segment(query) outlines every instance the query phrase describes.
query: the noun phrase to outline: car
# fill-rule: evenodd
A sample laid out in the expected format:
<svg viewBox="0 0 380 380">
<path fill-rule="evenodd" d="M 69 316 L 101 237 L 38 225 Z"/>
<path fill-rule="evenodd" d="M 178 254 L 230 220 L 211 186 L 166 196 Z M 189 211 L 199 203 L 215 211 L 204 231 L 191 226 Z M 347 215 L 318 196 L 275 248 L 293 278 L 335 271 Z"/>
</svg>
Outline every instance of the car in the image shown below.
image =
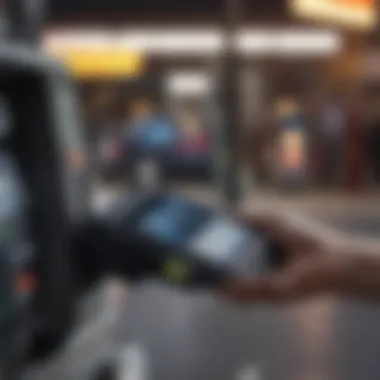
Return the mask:
<svg viewBox="0 0 380 380">
<path fill-rule="evenodd" d="M 212 171 L 212 140 L 210 131 L 200 128 L 184 128 L 172 123 L 165 119 L 157 119 L 148 125 L 133 127 L 125 141 L 125 148 L 124 152 L 126 165 L 130 174 L 135 179 L 158 181 L 159 179 L 185 177 L 207 178 L 211 177 Z"/>
<path fill-rule="evenodd" d="M 110 136 L 105 136 L 100 139 L 97 150 L 96 154 L 97 168 L 100 173 L 102 178 L 107 179 L 115 179 L 122 176 L 124 169 L 124 149 L 125 149 L 123 140 L 122 136 L 116 135 L 118 134 L 114 134 Z"/>
</svg>

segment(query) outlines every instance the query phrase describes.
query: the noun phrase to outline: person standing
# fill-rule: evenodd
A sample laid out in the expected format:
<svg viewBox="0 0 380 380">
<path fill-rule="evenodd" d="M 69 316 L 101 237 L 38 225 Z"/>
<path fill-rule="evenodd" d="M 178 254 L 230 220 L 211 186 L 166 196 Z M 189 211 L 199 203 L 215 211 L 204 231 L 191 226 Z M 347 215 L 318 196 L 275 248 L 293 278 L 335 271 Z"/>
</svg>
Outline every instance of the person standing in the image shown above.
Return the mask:
<svg viewBox="0 0 380 380">
<path fill-rule="evenodd" d="M 309 182 L 309 143 L 309 131 L 307 118 L 302 107 L 292 97 L 280 99 L 280 101 L 277 105 L 277 110 L 279 131 L 276 144 L 277 156 L 277 178 L 282 189 L 291 190 L 302 189 L 306 187 Z"/>
<path fill-rule="evenodd" d="M 178 130 L 169 117 L 164 114 L 154 103 L 147 99 L 142 98 L 136 100 L 131 104 L 130 111 L 130 120 L 125 127 L 124 139 L 127 158 L 127 165 L 132 171 L 133 182 L 139 185 L 146 186 L 157 185 L 165 178 L 165 163 L 171 150 L 178 138 Z"/>
<path fill-rule="evenodd" d="M 323 171 L 322 176 L 324 186 L 333 187 L 338 185 L 341 179 L 342 173 L 342 159 L 343 155 L 342 152 L 344 135 L 343 137 L 344 121 L 344 113 L 342 108 L 337 101 L 332 101 L 326 105 L 322 112 L 321 125 L 321 147 L 323 163 Z"/>
<path fill-rule="evenodd" d="M 125 135 L 129 148 L 142 154 L 154 154 L 161 153 L 161 151 L 172 144 L 176 137 L 176 128 L 169 118 L 162 112 L 160 112 L 153 102 L 147 99 L 138 99 L 133 102 L 130 108 L 130 119 L 125 128 Z"/>
<path fill-rule="evenodd" d="M 347 190 L 352 191 L 357 191 L 364 185 L 366 156 L 365 147 L 365 131 L 366 131 L 363 111 L 358 100 L 349 107 L 347 118 L 345 123 L 344 134 L 344 185 Z"/>
<path fill-rule="evenodd" d="M 91 161 L 91 165 L 95 170 L 95 177 L 102 181 L 109 167 L 109 150 L 108 145 L 109 137 L 113 128 L 112 111 L 112 104 L 115 103 L 115 92 L 106 87 L 101 87 L 92 94 L 87 100 L 84 111 L 86 136 L 89 149 L 89 160 Z"/>
<path fill-rule="evenodd" d="M 380 185 L 380 110 L 375 107 L 375 114 L 372 121 L 369 126 L 369 129 L 367 137 L 367 145 L 369 164 L 371 172 L 372 177 L 376 184 L 376 185 Z"/>
</svg>

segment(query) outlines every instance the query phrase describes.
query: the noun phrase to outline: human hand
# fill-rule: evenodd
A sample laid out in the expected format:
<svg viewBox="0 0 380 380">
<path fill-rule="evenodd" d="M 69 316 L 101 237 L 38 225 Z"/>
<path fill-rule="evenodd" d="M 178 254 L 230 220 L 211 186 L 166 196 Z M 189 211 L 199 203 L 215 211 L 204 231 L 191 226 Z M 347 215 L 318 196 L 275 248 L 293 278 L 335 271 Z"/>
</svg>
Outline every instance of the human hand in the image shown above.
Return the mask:
<svg viewBox="0 0 380 380">
<path fill-rule="evenodd" d="M 223 295 L 232 300 L 242 302 L 267 301 L 285 301 L 296 300 L 328 292 L 333 292 L 338 289 L 350 263 L 347 256 L 340 254 L 346 245 L 347 237 L 327 226 L 297 212 L 286 213 L 268 208 L 252 212 L 243 216 L 247 226 L 263 231 L 270 239 L 274 239 L 285 248 L 287 255 L 284 265 L 266 276 L 243 279 L 234 279 L 225 286 L 222 290 Z"/>
</svg>

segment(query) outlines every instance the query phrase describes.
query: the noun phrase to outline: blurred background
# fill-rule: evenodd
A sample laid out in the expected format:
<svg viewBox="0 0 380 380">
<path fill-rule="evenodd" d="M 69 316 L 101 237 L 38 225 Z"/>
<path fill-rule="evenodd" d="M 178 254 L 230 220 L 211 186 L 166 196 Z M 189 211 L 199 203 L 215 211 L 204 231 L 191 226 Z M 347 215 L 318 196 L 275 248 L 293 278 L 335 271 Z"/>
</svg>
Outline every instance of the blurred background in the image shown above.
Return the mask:
<svg viewBox="0 0 380 380">
<path fill-rule="evenodd" d="M 213 202 L 220 197 L 235 202 L 240 198 L 249 206 L 264 201 L 309 212 L 333 226 L 356 233 L 378 236 L 380 228 L 380 47 L 379 4 L 374 0 L 193 0 L 188 2 L 171 0 L 51 0 L 42 41 L 44 51 L 66 64 L 74 78 L 96 191 L 94 207 L 102 207 L 127 189 L 141 183 L 149 186 L 163 182 L 200 201 Z M 380 345 L 379 308 L 340 300 L 323 299 L 299 306 L 276 308 L 260 306 L 243 311 L 227 307 L 208 297 L 185 298 L 156 284 L 151 284 L 134 290 L 117 338 L 133 344 L 147 355 L 152 374 L 127 379 L 204 380 L 214 379 L 273 380 L 377 380 L 380 375 L 378 356 Z"/>
<path fill-rule="evenodd" d="M 288 197 L 296 193 L 298 199 L 345 196 L 366 198 L 375 196 L 380 180 L 380 151 L 376 148 L 380 137 L 380 64 L 378 13 L 375 0 L 269 0 L 264 2 L 241 0 L 179 2 L 167 0 L 156 2 L 149 1 L 95 0 L 91 1 L 51 0 L 48 22 L 44 31 L 43 48 L 66 63 L 75 77 L 84 123 L 83 127 L 89 143 L 97 180 L 106 185 L 131 181 L 140 176 L 187 182 L 194 186 L 207 187 L 225 169 L 247 195 L 274 194 Z M 229 153 L 233 166 L 224 164 Z"/>
</svg>

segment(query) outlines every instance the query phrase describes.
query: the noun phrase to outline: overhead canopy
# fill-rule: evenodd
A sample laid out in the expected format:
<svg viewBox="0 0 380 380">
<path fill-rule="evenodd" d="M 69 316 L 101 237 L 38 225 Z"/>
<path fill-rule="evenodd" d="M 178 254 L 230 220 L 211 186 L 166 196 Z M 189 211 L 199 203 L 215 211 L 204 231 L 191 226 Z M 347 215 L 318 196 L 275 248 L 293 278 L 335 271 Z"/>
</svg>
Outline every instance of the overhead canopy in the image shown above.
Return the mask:
<svg viewBox="0 0 380 380">
<path fill-rule="evenodd" d="M 49 48 L 53 47 L 65 52 L 75 50 L 80 52 L 89 48 L 103 51 L 111 48 L 118 51 L 136 51 L 141 52 L 145 55 L 164 56 L 214 56 L 220 54 L 225 47 L 225 40 L 222 30 L 216 28 L 194 27 L 190 28 L 176 27 L 169 28 L 155 27 L 157 28 L 103 29 L 86 28 L 53 30 L 45 34 L 45 45 Z M 277 57 L 302 56 L 327 56 L 339 53 L 344 43 L 340 34 L 330 30 L 310 28 L 243 28 L 236 33 L 236 48 L 239 54 L 254 57 L 273 56 Z M 114 53 L 105 59 L 110 61 Z"/>
<path fill-rule="evenodd" d="M 194 0 L 186 2 L 182 0 L 112 0 L 95 0 L 89 1 L 67 0 L 49 0 L 49 17 L 54 20 L 65 19 L 71 23 L 75 20 L 103 20 L 107 19 L 132 20 L 138 23 L 142 20 L 148 20 L 152 21 L 164 18 L 169 21 L 174 19 L 181 23 L 189 18 L 198 19 L 205 19 L 218 21 L 223 14 L 225 6 L 224 1 L 218 0 Z M 251 18 L 256 17 L 262 18 L 263 15 L 286 14 L 286 0 L 270 0 L 262 1 L 240 0 L 240 4 L 244 10 L 245 17 Z"/>
</svg>

